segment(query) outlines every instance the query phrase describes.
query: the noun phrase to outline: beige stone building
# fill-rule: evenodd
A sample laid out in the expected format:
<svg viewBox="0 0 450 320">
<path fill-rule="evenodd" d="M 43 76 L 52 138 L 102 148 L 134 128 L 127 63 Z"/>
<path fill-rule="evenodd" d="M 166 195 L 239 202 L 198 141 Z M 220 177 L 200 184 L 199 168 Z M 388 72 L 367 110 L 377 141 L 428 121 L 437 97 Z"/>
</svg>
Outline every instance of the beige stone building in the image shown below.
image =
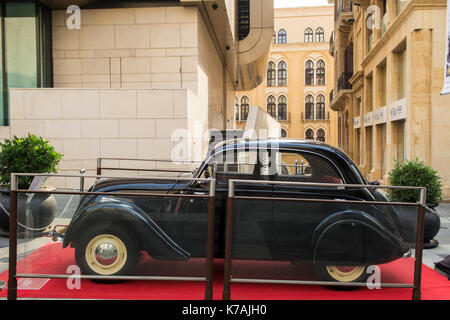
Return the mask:
<svg viewBox="0 0 450 320">
<path fill-rule="evenodd" d="M 265 75 L 274 26 L 273 0 L 222 0 L 212 1 L 190 0 L 155 1 L 50 0 L 34 1 L 4 1 L 5 10 L 0 10 L 5 23 L 5 29 L 1 36 L 7 45 L 1 49 L 3 56 L 3 93 L 0 107 L 1 115 L 0 137 L 24 136 L 31 133 L 44 137 L 64 155 L 60 168 L 63 173 L 78 173 L 81 168 L 87 169 L 87 174 L 95 174 L 97 157 L 110 157 L 150 159 L 165 159 L 182 158 L 202 161 L 207 150 L 210 129 L 226 130 L 233 127 L 235 89 L 250 90 L 260 84 Z M 123 166 L 121 161 L 111 161 L 110 166 Z M 183 154 L 175 154 L 181 145 Z"/>
<path fill-rule="evenodd" d="M 330 50 L 335 59 L 335 86 L 331 98 L 331 107 L 338 115 L 338 145 L 353 158 L 368 179 L 378 179 L 387 184 L 387 174 L 393 168 L 395 160 L 403 161 L 407 159 L 419 158 L 436 169 L 444 181 L 446 198 L 450 197 L 450 143 L 448 127 L 450 96 L 442 96 L 446 47 L 446 18 L 447 0 L 357 0 L 335 0 L 335 28 Z"/>
<path fill-rule="evenodd" d="M 337 114 L 330 109 L 328 96 L 334 85 L 334 61 L 329 52 L 329 42 L 334 26 L 334 15 L 333 6 L 318 6 L 316 7 L 283 8 L 275 9 L 275 26 L 269 60 L 264 82 L 256 88 L 250 91 L 237 91 L 235 99 L 235 118 L 236 128 L 245 128 L 248 106 L 257 106 L 266 111 L 281 124 L 282 135 L 294 138 L 320 140 L 333 145 L 337 145 Z"/>
</svg>

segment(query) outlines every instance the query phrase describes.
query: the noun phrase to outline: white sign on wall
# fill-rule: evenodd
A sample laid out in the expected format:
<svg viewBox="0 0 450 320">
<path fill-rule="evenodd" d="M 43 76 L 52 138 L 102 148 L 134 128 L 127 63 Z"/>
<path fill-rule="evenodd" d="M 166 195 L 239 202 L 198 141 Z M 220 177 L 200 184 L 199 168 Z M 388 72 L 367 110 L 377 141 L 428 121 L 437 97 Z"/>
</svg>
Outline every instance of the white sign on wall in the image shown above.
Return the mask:
<svg viewBox="0 0 450 320">
<path fill-rule="evenodd" d="M 373 112 L 369 112 L 364 115 L 364 125 L 365 127 L 373 125 Z"/>
<path fill-rule="evenodd" d="M 392 104 L 389 109 L 390 117 L 390 121 L 394 121 L 406 119 L 407 115 L 406 99 L 402 99 L 402 100 L 397 101 Z"/>
<path fill-rule="evenodd" d="M 383 107 L 376 109 L 375 112 L 374 120 L 375 124 L 382 124 L 387 122 L 387 107 Z"/>
<path fill-rule="evenodd" d="M 441 94 L 450 94 L 450 0 L 447 0 L 447 23 L 446 44 L 446 49 L 445 62 L 444 73 L 445 71 L 444 78 L 444 84 L 443 89 Z"/>
<path fill-rule="evenodd" d="M 359 115 L 357 118 L 356 116 L 353 120 L 354 128 L 356 129 L 361 128 L 361 118 Z"/>
</svg>

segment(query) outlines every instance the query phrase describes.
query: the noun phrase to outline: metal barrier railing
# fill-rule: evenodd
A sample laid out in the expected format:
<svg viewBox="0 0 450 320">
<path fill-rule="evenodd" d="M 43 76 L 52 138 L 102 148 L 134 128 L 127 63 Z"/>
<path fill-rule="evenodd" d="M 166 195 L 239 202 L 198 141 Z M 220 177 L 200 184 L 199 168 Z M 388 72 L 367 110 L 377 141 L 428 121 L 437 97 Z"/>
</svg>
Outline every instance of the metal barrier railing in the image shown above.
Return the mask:
<svg viewBox="0 0 450 320">
<path fill-rule="evenodd" d="M 167 163 L 175 163 L 173 162 L 184 164 L 199 164 L 203 163 L 198 161 L 176 160 L 176 161 L 164 159 L 153 159 L 119 158 L 108 158 L 97 158 L 97 175 L 102 175 L 102 170 L 115 171 L 130 171 L 153 172 L 162 172 L 185 173 L 192 173 L 192 170 L 181 170 L 172 168 L 170 169 L 163 169 L 159 168 L 151 169 L 140 168 L 118 167 L 112 167 L 114 166 L 107 167 L 103 167 L 104 160 L 113 161 L 133 161 L 144 162 Z"/>
<path fill-rule="evenodd" d="M 18 239 L 17 235 L 18 225 L 18 194 L 43 194 L 76 195 L 110 196 L 143 197 L 153 197 L 199 199 L 208 199 L 207 228 L 206 264 L 205 277 L 183 277 L 139 276 L 106 276 L 80 275 L 79 279 L 126 280 L 163 280 L 174 281 L 178 280 L 187 281 L 206 281 L 205 294 L 205 300 L 212 300 L 213 292 L 213 270 L 214 236 L 215 200 L 215 179 L 169 178 L 175 181 L 208 183 L 209 187 L 208 194 L 166 194 L 146 192 L 113 192 L 100 192 L 76 191 L 23 190 L 19 189 L 18 184 L 18 177 L 24 176 L 33 177 L 43 177 L 80 178 L 80 185 L 83 186 L 85 178 L 95 178 L 148 180 L 163 180 L 167 181 L 168 177 L 140 176 L 125 177 L 121 176 L 81 175 L 66 175 L 54 174 L 12 173 L 11 178 L 10 203 L 10 221 L 9 230 L 10 234 L 9 243 L 9 270 L 7 300 L 17 300 L 17 278 L 39 278 L 62 279 L 68 279 L 74 276 L 61 274 L 23 274 L 17 273 L 17 249 Z"/>
<path fill-rule="evenodd" d="M 404 288 L 413 288 L 412 300 L 421 300 L 421 281 L 423 249 L 424 229 L 424 222 L 426 194 L 426 188 L 418 187 L 385 186 L 320 183 L 285 182 L 252 180 L 241 180 L 235 179 L 229 181 L 229 186 L 227 204 L 225 245 L 224 277 L 223 300 L 229 300 L 231 295 L 230 282 L 258 283 L 287 284 L 314 285 L 339 286 L 347 286 L 358 287 L 367 286 L 367 283 L 344 282 L 335 283 L 331 282 L 319 281 L 286 280 L 268 279 L 254 279 L 236 278 L 232 277 L 232 256 L 233 234 L 233 228 L 235 205 L 235 200 L 263 200 L 324 203 L 355 204 L 360 204 L 400 206 L 418 207 L 415 253 L 414 276 L 414 284 L 380 284 L 381 287 Z M 420 192 L 419 203 L 390 202 L 372 201 L 344 200 L 311 199 L 303 198 L 264 197 L 244 196 L 239 196 L 235 194 L 235 185 L 239 183 L 247 183 L 266 185 L 285 185 L 311 187 L 326 187 L 339 189 L 350 188 L 358 188 L 416 190 Z"/>
</svg>

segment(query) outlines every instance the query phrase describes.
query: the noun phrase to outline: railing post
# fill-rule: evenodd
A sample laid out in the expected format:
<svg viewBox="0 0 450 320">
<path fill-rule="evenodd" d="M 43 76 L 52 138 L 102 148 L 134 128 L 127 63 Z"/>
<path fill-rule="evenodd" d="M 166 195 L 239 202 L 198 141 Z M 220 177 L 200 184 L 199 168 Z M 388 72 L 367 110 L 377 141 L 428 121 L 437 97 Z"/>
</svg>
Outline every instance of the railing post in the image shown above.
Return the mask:
<svg viewBox="0 0 450 320">
<path fill-rule="evenodd" d="M 11 185 L 10 200 L 9 235 L 9 274 L 8 283 L 7 300 L 17 300 L 17 281 L 16 277 L 17 269 L 17 191 L 17 177 L 13 174 L 11 174 Z"/>
<path fill-rule="evenodd" d="M 225 250 L 224 273 L 224 281 L 223 296 L 223 300 L 230 300 L 231 295 L 230 292 L 231 272 L 232 264 L 232 240 L 234 207 L 234 184 L 231 179 L 229 182 L 229 192 L 227 202 L 226 228 Z"/>
<path fill-rule="evenodd" d="M 101 176 L 101 172 L 102 170 L 101 166 L 102 164 L 102 160 L 101 158 L 97 158 L 97 175 L 100 176 Z"/>
<path fill-rule="evenodd" d="M 207 251 L 206 274 L 206 279 L 205 300 L 213 300 L 213 275 L 214 267 L 213 269 L 214 246 L 214 238 L 215 216 L 215 181 L 213 178 L 209 183 L 210 185 L 208 203 L 208 219 L 207 242 Z"/>
<path fill-rule="evenodd" d="M 84 190 L 84 185 L 85 179 L 84 175 L 86 171 L 86 169 L 80 169 L 80 192 L 83 192 Z"/>
<path fill-rule="evenodd" d="M 415 258 L 414 277 L 414 287 L 412 297 L 413 300 L 421 300 L 421 288 L 422 266 L 423 252 L 424 230 L 425 202 L 426 202 L 426 190 L 424 187 L 420 192 L 420 202 L 418 205 L 417 228 L 416 237 Z"/>
</svg>

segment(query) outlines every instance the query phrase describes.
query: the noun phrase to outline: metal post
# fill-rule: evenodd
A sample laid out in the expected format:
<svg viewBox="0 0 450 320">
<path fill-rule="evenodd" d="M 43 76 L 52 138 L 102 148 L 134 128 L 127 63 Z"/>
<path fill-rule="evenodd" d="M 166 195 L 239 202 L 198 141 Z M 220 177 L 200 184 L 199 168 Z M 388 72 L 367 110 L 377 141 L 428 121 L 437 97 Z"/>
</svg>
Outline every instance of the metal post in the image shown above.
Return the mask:
<svg viewBox="0 0 450 320">
<path fill-rule="evenodd" d="M 16 191 L 17 185 L 16 181 L 17 177 L 12 174 L 11 177 L 10 207 L 9 234 L 9 272 L 8 285 L 7 300 L 17 300 L 17 278 L 16 280 L 17 266 L 17 193 Z"/>
<path fill-rule="evenodd" d="M 226 229 L 226 234 L 224 270 L 224 281 L 223 296 L 223 300 L 230 300 L 230 283 L 231 279 L 232 257 L 232 232 L 234 209 L 234 186 L 233 181 L 229 180 L 229 193 L 227 201 Z"/>
<path fill-rule="evenodd" d="M 422 189 L 420 193 L 420 202 L 418 206 L 417 229 L 416 239 L 415 256 L 414 279 L 414 287 L 412 297 L 413 300 L 421 300 L 421 287 L 422 265 L 423 252 L 424 230 L 424 225 L 425 207 L 424 207 L 426 199 L 426 189 Z"/>
<path fill-rule="evenodd" d="M 101 174 L 102 169 L 101 168 L 102 163 L 101 159 L 102 160 L 101 158 L 97 158 L 97 175 L 100 176 Z"/>
<path fill-rule="evenodd" d="M 214 238 L 215 216 L 215 180 L 210 180 L 210 186 L 208 202 L 208 218 L 207 251 L 206 274 L 207 281 L 206 283 L 205 296 L 205 300 L 213 300 L 213 268 L 214 246 Z"/>
<path fill-rule="evenodd" d="M 86 169 L 80 169 L 80 192 L 83 192 L 84 190 L 84 185 L 85 179 L 84 175 L 86 171 Z"/>
</svg>

